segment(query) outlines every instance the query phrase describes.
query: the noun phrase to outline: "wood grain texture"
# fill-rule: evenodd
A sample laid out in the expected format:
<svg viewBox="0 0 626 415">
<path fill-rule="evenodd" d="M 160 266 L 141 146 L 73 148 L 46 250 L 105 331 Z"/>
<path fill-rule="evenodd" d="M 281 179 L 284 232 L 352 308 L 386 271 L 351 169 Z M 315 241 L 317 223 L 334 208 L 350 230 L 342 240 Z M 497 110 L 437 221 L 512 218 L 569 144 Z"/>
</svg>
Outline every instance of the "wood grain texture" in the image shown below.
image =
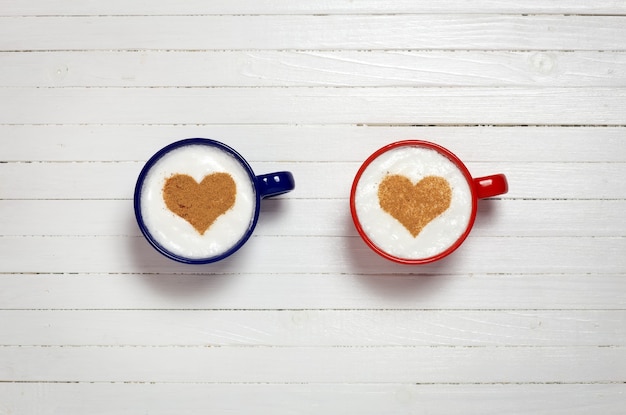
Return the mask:
<svg viewBox="0 0 626 415">
<path fill-rule="evenodd" d="M 244 0 L 234 0 L 227 2 L 218 2 L 194 0 L 182 3 L 172 0 L 161 0 L 157 2 L 128 2 L 121 0 L 102 2 L 91 0 L 77 2 L 68 2 L 61 0 L 39 0 L 26 3 L 16 0 L 0 0 L 2 15 L 10 16 L 75 15 L 79 16 L 110 15 L 137 15 L 141 16 L 160 15 L 225 14 L 374 14 L 459 13 L 469 14 L 478 13 L 506 13 L 609 14 L 624 14 L 626 6 L 620 2 L 609 0 L 598 0 L 591 3 L 572 0 L 553 0 L 549 2 L 537 0 L 529 0 L 522 2 L 511 2 L 504 0 L 485 0 L 471 3 L 461 0 L 446 0 L 435 2 L 424 0 L 401 0 L 383 4 L 375 0 L 361 0 L 357 1 L 343 0 L 321 3 L 304 0 L 259 0 L 251 3 Z"/>
<path fill-rule="evenodd" d="M 0 86 L 80 87 L 99 86 L 117 87 L 124 86 L 230 87 L 243 86 L 341 86 L 349 87 L 368 86 L 413 87 L 436 86 L 478 86 L 607 87 L 626 86 L 626 53 L 616 51 L 454 51 L 352 51 L 348 50 L 328 51 L 206 51 L 200 52 L 178 51 L 105 51 L 46 52 L 32 53 L 0 52 L 0 58 L 4 63 L 0 69 Z"/>
<path fill-rule="evenodd" d="M 100 124 L 78 125 L 0 125 L 0 135 L 11 139 L 13 145 L 3 147 L 2 161 L 12 162 L 54 161 L 61 162 L 88 161 L 119 162 L 144 162 L 159 149 L 176 140 L 193 137 L 205 137 L 222 141 L 235 148 L 250 162 L 356 162 L 361 162 L 377 149 L 393 141 L 417 139 L 437 142 L 449 149 L 466 162 L 544 162 L 569 163 L 574 162 L 605 163 L 626 162 L 626 149 L 624 145 L 625 128 L 619 127 L 578 127 L 544 126 L 538 127 L 474 126 L 377 126 L 335 125 L 223 125 L 217 124 L 183 125 L 104 125 Z M 293 151 L 294 139 L 302 151 Z"/>
<path fill-rule="evenodd" d="M 621 414 L 625 406 L 626 340 L 626 224 L 624 220 L 626 159 L 626 3 L 618 1 L 531 0 L 355 1 L 134 1 L 0 0 L 0 414 L 179 414 L 183 413 L 360 414 Z M 255 235 L 231 258 L 208 266 L 187 266 L 165 259 L 147 244 L 137 226 L 131 205 L 136 178 L 147 159 L 164 145 L 187 137 L 208 137 L 230 144 L 248 160 L 257 174 L 290 169 L 296 178 L 296 191 L 264 202 Z M 475 226 L 463 246 L 447 259 L 422 267 L 401 266 L 377 257 L 357 235 L 348 210 L 351 181 L 363 160 L 384 144 L 403 139 L 422 139 L 442 144 L 463 159 L 474 176 L 504 172 L 509 179 L 510 193 L 480 202 Z"/>
<path fill-rule="evenodd" d="M 626 366 L 622 359 L 624 352 L 623 347 L 515 347 L 515 354 L 507 347 L 305 347 L 253 347 L 255 353 L 250 353 L 249 347 L 104 347 L 39 347 L 33 346 L 13 347 L 0 348 L 0 377 L 10 376 L 16 380 L 33 380 L 41 382 L 87 381 L 106 382 L 231 382 L 344 383 L 383 383 L 392 381 L 404 383 L 525 383 L 620 382 Z M 93 360 L 94 349 L 98 350 L 99 360 Z M 309 365 L 311 359 L 317 361 L 318 365 Z"/>
<path fill-rule="evenodd" d="M 503 311 L 488 310 L 478 311 L 369 310 L 348 312 L 336 310 L 236 310 L 182 311 L 176 312 L 160 310 L 138 311 L 119 310 L 95 311 L 73 310 L 41 310 L 25 311 L 0 311 L 0 318 L 9 322 L 0 336 L 0 346 L 36 345 L 63 346 L 150 346 L 154 344 L 185 347 L 220 346 L 425 346 L 603 346 L 622 345 L 626 339 L 626 329 L 623 325 L 626 312 L 621 310 L 537 310 Z"/>
<path fill-rule="evenodd" d="M 191 273 L 159 271 L 136 274 L 92 273 L 26 273 L 4 274 L 0 277 L 3 288 L 0 292 L 3 308 L 9 310 L 280 310 L 332 309 L 341 311 L 362 310 L 593 310 L 622 310 L 626 308 L 626 300 L 623 295 L 626 284 L 624 273 L 562 273 L 548 267 L 535 274 L 526 269 L 521 273 L 502 273 L 495 269 L 490 273 L 433 274 L 433 270 L 410 270 L 390 267 L 380 273 L 366 274 L 367 270 L 354 270 L 350 273 L 292 274 L 260 273 L 245 274 L 211 268 L 197 269 Z"/>
<path fill-rule="evenodd" d="M 437 14 L 433 15 L 319 15 L 159 16 L 35 17 L 0 17 L 0 51 L 68 50 L 266 50 L 271 49 L 320 50 L 353 49 L 364 50 L 428 50 L 433 49 L 456 50 L 460 49 L 477 50 L 626 50 L 622 40 L 626 34 L 626 16 L 544 15 L 495 15 Z M 35 36 L 36 31 L 55 34 L 52 36 Z"/>
<path fill-rule="evenodd" d="M 7 88 L 3 90 L 6 99 L 0 102 L 0 123 L 7 124 L 211 124 L 365 124 L 369 125 L 390 124 L 489 124 L 520 125 L 537 124 L 560 125 L 624 125 L 626 118 L 626 89 L 614 88 L 401 88 L 295 88 L 113 88 L 61 89 Z"/>
<path fill-rule="evenodd" d="M 577 415 L 591 412 L 612 415 L 620 415 L 625 388 L 623 384 L 606 383 L 584 384 L 449 384 L 440 385 L 391 383 L 369 384 L 287 384 L 247 383 L 243 384 L 199 383 L 169 384 L 157 383 L 17 383 L 0 385 L 0 397 L 7 412 L 17 410 L 45 415 L 54 415 L 59 407 L 67 414 L 80 414 L 85 406 L 93 408 L 92 415 L 131 414 L 140 409 L 155 415 L 177 414 L 183 401 L 188 407 L 223 413 L 246 414 L 248 410 L 241 405 L 241 395 L 245 396 L 248 404 L 256 410 L 272 413 L 295 413 L 312 415 L 340 410 L 356 411 L 365 415 L 374 415 L 382 413 L 399 414 L 418 412 L 457 414 L 524 414 Z"/>
</svg>

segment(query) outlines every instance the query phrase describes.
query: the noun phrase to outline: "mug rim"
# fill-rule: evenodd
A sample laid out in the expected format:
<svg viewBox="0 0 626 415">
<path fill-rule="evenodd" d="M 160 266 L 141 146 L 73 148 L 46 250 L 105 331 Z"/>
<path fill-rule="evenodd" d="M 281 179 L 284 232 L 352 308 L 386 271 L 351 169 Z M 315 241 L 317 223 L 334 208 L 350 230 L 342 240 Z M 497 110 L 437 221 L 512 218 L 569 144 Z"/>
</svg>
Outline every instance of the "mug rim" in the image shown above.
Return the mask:
<svg viewBox="0 0 626 415">
<path fill-rule="evenodd" d="M 219 261 L 228 257 L 241 248 L 251 236 L 257 224 L 260 211 L 260 196 L 256 176 L 248 162 L 235 150 L 229 146 L 223 143 L 212 139 L 204 138 L 187 138 L 169 144 L 159 150 L 147 160 L 140 172 L 135 186 L 134 195 L 134 211 L 137 223 L 141 231 L 145 238 L 158 252 L 167 257 L 178 262 L 188 264 L 206 264 Z M 173 150 L 190 145 L 205 145 L 219 148 L 232 156 L 243 166 L 247 173 L 254 190 L 255 196 L 255 204 L 254 213 L 247 230 L 237 242 L 223 253 L 209 257 L 203 258 L 189 258 L 172 252 L 166 248 L 153 237 L 144 221 L 141 211 L 141 193 L 145 179 L 151 168 L 164 156 Z"/>
<path fill-rule="evenodd" d="M 475 222 L 477 210 L 477 197 L 472 177 L 469 171 L 465 165 L 456 155 L 446 148 L 433 142 L 422 140 L 410 139 L 412 140 L 403 140 L 390 143 L 380 148 L 373 153 L 362 163 L 357 172 L 352 184 L 350 196 L 350 209 L 352 218 L 357 231 L 365 243 L 375 252 L 379 255 L 387 259 L 397 263 L 411 265 L 417 265 L 431 263 L 441 259 L 449 255 L 460 247 L 469 234 Z M 456 240 L 456 241 L 443 251 L 435 255 L 423 258 L 414 259 L 401 257 L 390 254 L 375 244 L 365 232 L 360 222 L 356 209 L 355 195 L 357 186 L 365 170 L 373 161 L 386 152 L 399 147 L 405 147 L 408 146 L 418 146 L 432 149 L 445 156 L 460 170 L 466 180 L 470 191 L 472 204 L 469 220 L 463 233 Z"/>
</svg>

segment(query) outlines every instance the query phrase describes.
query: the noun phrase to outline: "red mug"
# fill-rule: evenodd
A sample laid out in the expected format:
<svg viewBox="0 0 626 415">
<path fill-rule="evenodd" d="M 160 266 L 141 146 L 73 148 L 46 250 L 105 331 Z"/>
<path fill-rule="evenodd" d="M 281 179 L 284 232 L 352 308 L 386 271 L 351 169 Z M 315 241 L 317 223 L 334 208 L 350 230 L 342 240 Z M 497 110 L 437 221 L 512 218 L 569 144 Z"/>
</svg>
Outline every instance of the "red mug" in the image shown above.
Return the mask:
<svg viewBox="0 0 626 415">
<path fill-rule="evenodd" d="M 506 177 L 502 174 L 473 178 L 464 163 L 455 155 L 445 148 L 430 142 L 418 140 L 406 140 L 389 144 L 379 149 L 366 159 L 357 172 L 352 185 L 350 197 L 350 208 L 353 221 L 360 236 L 370 248 L 383 257 L 395 262 L 405 264 L 424 264 L 433 262 L 448 256 L 460 246 L 469 234 L 476 218 L 478 199 L 492 197 L 506 193 L 508 189 Z"/>
</svg>

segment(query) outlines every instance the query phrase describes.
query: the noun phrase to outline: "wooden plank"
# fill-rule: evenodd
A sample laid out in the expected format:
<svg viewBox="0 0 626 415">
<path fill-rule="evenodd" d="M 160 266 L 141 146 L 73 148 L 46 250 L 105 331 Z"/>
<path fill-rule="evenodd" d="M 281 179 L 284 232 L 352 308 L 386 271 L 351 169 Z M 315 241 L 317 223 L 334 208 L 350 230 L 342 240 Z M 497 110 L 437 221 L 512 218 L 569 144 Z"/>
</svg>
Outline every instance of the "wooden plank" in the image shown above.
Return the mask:
<svg viewBox="0 0 626 415">
<path fill-rule="evenodd" d="M 626 162 L 626 127 L 496 127 L 492 126 L 458 127 L 451 126 L 441 127 L 325 125 L 94 125 L 0 125 L 0 136 L 10 141 L 11 145 L 3 146 L 1 161 L 139 161 L 144 162 L 159 149 L 174 141 L 191 137 L 207 137 L 222 141 L 235 148 L 250 162 L 361 162 L 377 149 L 394 141 L 413 139 L 432 141 L 448 148 L 466 162 L 601 162 L 605 163 Z"/>
<path fill-rule="evenodd" d="M 143 163 L 133 162 L 87 163 L 0 163 L 0 174 L 10 186 L 0 187 L 0 199 L 98 199 L 132 199 L 135 185 Z M 507 199 L 608 199 L 622 200 L 626 198 L 626 186 L 617 186 L 614 180 L 626 174 L 626 163 L 602 163 L 602 174 L 597 174 L 598 163 L 553 163 L 471 162 L 466 164 L 475 177 L 499 173 L 506 173 L 509 183 L 509 192 L 501 197 Z M 293 198 L 308 199 L 345 199 L 349 197 L 351 185 L 360 163 L 324 163 L 322 168 L 318 162 L 285 163 L 277 162 L 256 162 L 251 165 L 257 174 L 286 170 L 293 172 L 296 183 L 296 190 L 276 200 L 288 200 Z"/>
<path fill-rule="evenodd" d="M 361 124 L 378 125 L 401 124 L 416 125 L 483 124 L 526 125 L 530 124 L 569 125 L 626 125 L 626 89 L 597 88 L 383 88 L 293 88 L 70 88 L 66 89 L 10 88 L 2 89 L 5 97 L 0 103 L 0 124 L 194 124 Z"/>
<path fill-rule="evenodd" d="M 242 310 L 181 311 L 177 312 L 157 310 L 143 311 L 80 311 L 76 310 L 60 311 L 41 310 L 31 311 L 0 311 L 0 319 L 5 322 L 0 337 L 1 346 L 195 346 L 288 346 L 292 347 L 315 346 L 568 346 L 626 346 L 625 311 L 582 311 L 578 310 L 554 311 L 535 310 L 523 311 L 415 311 L 367 310 L 363 311 L 311 310 L 250 311 Z"/>
<path fill-rule="evenodd" d="M 0 271 L 6 273 L 45 273 L 66 272 L 89 273 L 189 273 L 205 272 L 248 274 L 320 274 L 406 274 L 414 272 L 440 275 L 486 273 L 543 273 L 547 270 L 556 273 L 587 273 L 601 274 L 622 273 L 626 266 L 626 238 L 596 237 L 563 238 L 555 237 L 470 237 L 454 254 L 435 263 L 419 266 L 404 266 L 381 258 L 368 248 L 359 237 L 252 237 L 245 246 L 232 256 L 218 263 L 201 266 L 180 264 L 162 256 L 141 237 L 6 237 L 0 238 L 0 250 L 4 257 Z"/>
<path fill-rule="evenodd" d="M 164 50 L 262 50 L 283 49 L 318 50 L 356 49 L 373 50 L 441 49 L 502 50 L 625 50 L 626 16 L 548 15 L 439 14 L 423 15 L 333 15 L 175 16 L 21 17 L 0 17 L 0 50 L 10 51 L 61 50 L 136 50 L 141 49 Z M 32 35 L 47 32 L 48 36 Z M 583 36 L 580 27 L 586 28 Z"/>
<path fill-rule="evenodd" d="M 470 4 L 462 0 L 449 0 L 434 2 L 426 0 L 399 0 L 383 4 L 374 0 L 362 0 L 357 2 L 346 0 L 339 0 L 331 2 L 312 2 L 304 0 L 258 0 L 252 3 L 244 0 L 232 0 L 228 2 L 212 2 L 193 0 L 182 3 L 172 0 L 153 1 L 148 4 L 141 2 L 128 2 L 121 0 L 112 0 L 104 3 L 92 0 L 87 0 L 69 4 L 63 0 L 31 1 L 26 3 L 18 0 L 1 0 L 0 6 L 3 16 L 11 16 L 74 15 L 78 16 L 103 15 L 181 15 L 204 14 L 334 14 L 409 14 L 432 13 L 525 13 L 594 14 L 609 15 L 626 13 L 626 6 L 620 2 L 609 0 L 597 0 L 593 2 L 581 2 L 573 0 L 553 0 L 549 2 L 537 0 L 527 0 L 523 2 L 513 2 L 498 0 L 481 1 Z"/>
<path fill-rule="evenodd" d="M 626 87 L 626 53 L 613 51 L 538 52 L 482 51 L 220 51 L 197 52 L 181 51 L 143 51 L 122 52 L 100 51 L 20 53 L 0 52 L 0 86 L 41 87 L 139 86 L 202 87 L 270 86 L 429 87 L 435 86 L 526 87 Z"/>
<path fill-rule="evenodd" d="M 626 274 L 577 273 L 549 274 L 547 268 L 536 274 L 521 272 L 517 274 L 489 274 L 452 274 L 430 275 L 419 269 L 399 269 L 390 267 L 378 274 L 350 273 L 293 274 L 259 273 L 253 274 L 221 272 L 213 267 L 197 269 L 195 274 L 168 273 L 163 269 L 151 274 L 86 274 L 82 273 L 38 274 L 0 274 L 0 303 L 4 310 L 56 309 L 63 310 L 202 310 L 331 309 L 352 310 L 361 309 L 412 310 L 516 310 L 550 309 L 555 310 L 625 310 L 626 302 L 623 293 L 626 288 Z"/>
<path fill-rule="evenodd" d="M 606 382 L 623 382 L 626 369 L 625 351 L 623 347 L 430 347 L 175 347 L 9 347 L 0 348 L 0 378 L 13 381 L 60 382 L 74 381 L 85 382 L 251 382 L 288 383 L 305 382 L 322 383 L 335 382 L 364 383 L 381 382 L 449 383 Z"/>
<path fill-rule="evenodd" d="M 502 199 L 481 201 L 476 222 L 472 231 L 472 236 L 542 236 L 565 237 L 590 236 L 626 237 L 626 223 L 622 220 L 626 205 L 626 200 L 516 200 Z M 141 236 L 138 227 L 132 225 L 132 202 L 128 200 L 0 200 L 0 211 L 12 213 L 0 216 L 0 228 L 2 236 Z M 356 230 L 346 222 L 345 214 L 348 208 L 348 199 L 294 199 L 287 202 L 281 199 L 263 200 L 261 214 L 262 219 L 255 230 L 256 236 L 309 236 L 330 237 L 357 236 Z M 527 212 L 537 212 L 530 216 Z"/>
<path fill-rule="evenodd" d="M 238 414 L 249 414 L 251 408 L 260 413 L 318 415 L 322 413 L 357 413 L 365 415 L 416 413 L 433 413 L 491 415 L 522 413 L 541 415 L 586 415 L 590 413 L 609 415 L 621 415 L 626 387 L 621 383 L 597 384 L 450 384 L 423 385 L 395 383 L 367 384 L 334 383 L 326 384 L 255 384 L 189 383 L 4 383 L 0 385 L 0 398 L 7 413 L 36 413 L 40 415 L 58 415 L 58 408 L 63 408 L 64 415 L 82 415 L 87 407 L 91 415 L 127 414 L 141 410 L 154 415 L 167 415 L 179 413 L 182 401 L 186 410 L 196 413 L 204 412 Z"/>
</svg>

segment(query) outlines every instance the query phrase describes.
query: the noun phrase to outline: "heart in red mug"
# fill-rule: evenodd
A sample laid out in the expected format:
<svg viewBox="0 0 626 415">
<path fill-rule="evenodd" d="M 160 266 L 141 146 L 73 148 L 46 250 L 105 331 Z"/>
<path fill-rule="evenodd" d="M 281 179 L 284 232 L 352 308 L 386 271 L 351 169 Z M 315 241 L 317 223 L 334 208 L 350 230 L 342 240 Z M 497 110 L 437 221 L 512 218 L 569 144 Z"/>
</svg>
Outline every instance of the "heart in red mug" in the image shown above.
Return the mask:
<svg viewBox="0 0 626 415">
<path fill-rule="evenodd" d="M 397 220 L 415 237 L 422 231 L 425 226 L 448 209 L 451 203 L 452 195 L 451 187 L 445 178 L 437 176 L 426 176 L 414 185 L 406 176 L 394 174 L 386 176 L 380 184 L 378 190 L 378 197 L 381 208 Z"/>
</svg>

